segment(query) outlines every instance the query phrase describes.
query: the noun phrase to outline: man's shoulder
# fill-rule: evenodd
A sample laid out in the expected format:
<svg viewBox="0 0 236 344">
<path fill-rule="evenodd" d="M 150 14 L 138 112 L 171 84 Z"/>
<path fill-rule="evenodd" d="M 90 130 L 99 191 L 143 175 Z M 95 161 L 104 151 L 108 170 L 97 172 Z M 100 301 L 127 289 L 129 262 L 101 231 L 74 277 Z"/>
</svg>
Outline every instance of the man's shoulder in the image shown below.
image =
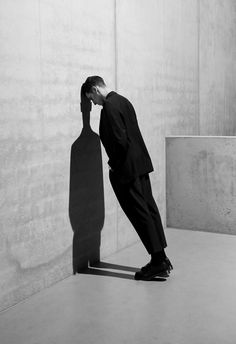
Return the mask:
<svg viewBox="0 0 236 344">
<path fill-rule="evenodd" d="M 114 91 L 113 91 L 109 93 L 105 101 L 104 105 L 107 107 L 118 106 L 122 104 L 123 103 L 127 103 L 131 104 L 129 100 L 125 97 Z"/>
</svg>

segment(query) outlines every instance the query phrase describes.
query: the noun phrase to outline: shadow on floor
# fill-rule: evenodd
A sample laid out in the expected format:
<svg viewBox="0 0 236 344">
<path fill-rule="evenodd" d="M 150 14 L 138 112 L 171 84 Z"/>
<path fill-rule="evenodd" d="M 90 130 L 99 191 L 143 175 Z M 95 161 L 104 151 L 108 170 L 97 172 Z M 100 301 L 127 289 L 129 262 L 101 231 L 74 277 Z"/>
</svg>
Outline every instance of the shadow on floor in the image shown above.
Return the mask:
<svg viewBox="0 0 236 344">
<path fill-rule="evenodd" d="M 78 273 L 83 274 L 88 274 L 100 276 L 106 276 L 120 278 L 125 279 L 134 280 L 134 273 L 138 271 L 140 269 L 136 268 L 127 266 L 120 265 L 104 262 L 97 262 L 91 266 L 78 272 Z M 150 280 L 153 281 L 158 282 L 162 282 L 166 281 L 167 277 L 157 277 Z M 115 270 L 133 272 L 133 274 L 129 274 L 120 272 L 109 271 L 111 270 Z"/>
</svg>

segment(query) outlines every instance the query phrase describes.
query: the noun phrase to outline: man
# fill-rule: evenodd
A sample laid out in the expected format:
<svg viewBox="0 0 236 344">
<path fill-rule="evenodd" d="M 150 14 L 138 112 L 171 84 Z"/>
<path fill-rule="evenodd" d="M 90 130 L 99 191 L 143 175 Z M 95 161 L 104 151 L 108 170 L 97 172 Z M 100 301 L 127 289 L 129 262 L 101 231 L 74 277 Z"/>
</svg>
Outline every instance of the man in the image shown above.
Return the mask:
<svg viewBox="0 0 236 344">
<path fill-rule="evenodd" d="M 163 228 L 159 212 L 152 195 L 149 173 L 153 171 L 152 163 L 139 128 L 134 108 L 130 102 L 124 97 L 108 89 L 103 79 L 98 76 L 90 76 L 82 86 L 81 93 L 84 95 L 96 105 L 102 105 L 99 131 L 101 140 L 103 144 L 109 159 L 108 163 L 110 168 L 109 176 L 112 187 L 122 208 L 134 227 L 151 258 L 150 262 L 139 270 L 135 275 L 135 279 L 150 280 L 156 276 L 167 275 L 173 267 L 166 255 L 164 249 L 167 245 Z"/>
</svg>

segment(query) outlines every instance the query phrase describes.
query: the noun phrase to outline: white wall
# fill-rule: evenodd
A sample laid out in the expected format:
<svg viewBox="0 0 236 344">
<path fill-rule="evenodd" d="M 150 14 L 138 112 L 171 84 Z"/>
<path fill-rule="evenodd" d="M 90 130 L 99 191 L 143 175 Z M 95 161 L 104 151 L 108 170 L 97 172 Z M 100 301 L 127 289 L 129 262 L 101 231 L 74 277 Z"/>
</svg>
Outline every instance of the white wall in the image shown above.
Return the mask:
<svg viewBox="0 0 236 344">
<path fill-rule="evenodd" d="M 236 200 L 235 196 L 236 184 L 236 138 L 232 137 L 170 137 L 166 139 L 166 158 L 167 180 L 167 224 L 171 227 L 190 229 L 231 234 L 236 234 L 235 222 L 236 216 Z"/>
<path fill-rule="evenodd" d="M 68 215 L 70 155 L 70 146 L 80 133 L 82 128 L 80 105 L 80 86 L 87 76 L 95 73 L 103 75 L 109 84 L 114 87 L 114 5 L 110 0 L 91 1 L 93 2 L 53 0 L 43 1 L 31 0 L 15 1 L 0 1 L 0 46 L 1 52 L 0 75 L 0 90 L 1 124 L 0 128 L 1 148 L 0 154 L 1 160 L 0 247 L 0 309 L 4 309 L 37 291 L 71 274 L 72 270 L 71 254 L 72 232 Z M 115 251 L 116 247 L 115 232 L 116 226 L 114 221 L 109 220 L 109 212 L 114 213 L 116 208 L 115 201 L 108 191 L 106 182 L 105 189 L 107 196 L 107 215 L 103 238 L 103 253 L 107 254 Z M 97 129 L 99 117 L 95 112 L 91 124 Z"/>
<path fill-rule="evenodd" d="M 199 77 L 200 87 L 200 131 L 201 135 L 235 135 L 236 131 L 236 62 L 236 2 L 233 0 L 220 1 L 222 0 L 200 0 L 200 33 L 199 37 L 200 45 L 199 55 L 200 69 Z"/>
<path fill-rule="evenodd" d="M 198 1 L 167 0 L 163 1 L 149 0 L 133 0 L 127 1 L 117 0 L 117 54 L 118 90 L 130 98 L 136 109 L 141 129 L 153 161 L 155 172 L 151 174 L 154 194 L 162 214 L 163 222 L 165 222 L 165 163 L 164 140 L 166 134 L 198 134 L 198 42 L 197 38 L 198 32 Z M 128 224 L 126 219 L 121 212 L 119 218 L 120 228 L 125 228 Z"/>
</svg>

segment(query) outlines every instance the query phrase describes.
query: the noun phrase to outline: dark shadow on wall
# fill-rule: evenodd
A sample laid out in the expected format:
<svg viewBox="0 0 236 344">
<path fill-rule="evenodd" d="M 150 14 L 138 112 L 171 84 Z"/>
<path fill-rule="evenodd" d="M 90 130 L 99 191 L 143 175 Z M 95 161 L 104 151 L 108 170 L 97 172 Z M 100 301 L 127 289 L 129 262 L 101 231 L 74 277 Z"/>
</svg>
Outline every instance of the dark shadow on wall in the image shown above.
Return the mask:
<svg viewBox="0 0 236 344">
<path fill-rule="evenodd" d="M 100 261 L 100 251 L 101 233 L 104 223 L 104 198 L 103 177 L 102 160 L 101 147 L 99 135 L 91 130 L 90 123 L 91 102 L 81 94 L 81 109 L 83 120 L 83 128 L 81 134 L 71 146 L 70 177 L 69 212 L 69 216 L 72 228 L 74 233 L 73 238 L 73 273 L 79 272 L 83 269 L 88 267 L 89 264 L 93 264 Z"/>
</svg>

